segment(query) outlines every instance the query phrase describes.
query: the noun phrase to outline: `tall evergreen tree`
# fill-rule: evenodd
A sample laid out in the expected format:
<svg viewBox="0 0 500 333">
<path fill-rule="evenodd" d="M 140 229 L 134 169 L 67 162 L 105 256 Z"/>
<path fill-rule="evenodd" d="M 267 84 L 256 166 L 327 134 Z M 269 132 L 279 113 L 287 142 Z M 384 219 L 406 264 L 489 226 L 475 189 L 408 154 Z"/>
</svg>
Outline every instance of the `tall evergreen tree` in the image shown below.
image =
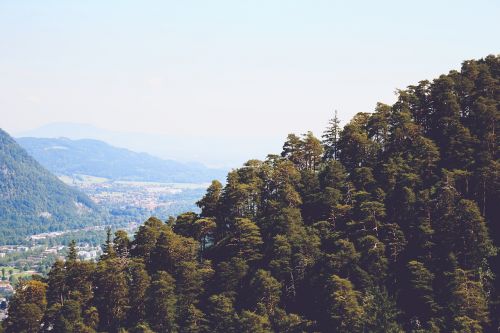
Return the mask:
<svg viewBox="0 0 500 333">
<path fill-rule="evenodd" d="M 146 301 L 148 305 L 147 313 L 149 317 L 149 321 L 153 329 L 159 332 L 173 333 L 178 331 L 178 325 L 176 321 L 177 312 L 176 311 L 177 298 L 175 292 L 175 280 L 171 275 L 164 271 L 160 271 L 154 275 L 151 284 Z"/>
<path fill-rule="evenodd" d="M 323 140 L 322 142 L 324 146 L 324 154 L 323 158 L 327 160 L 331 159 L 336 160 L 338 155 L 338 142 L 341 130 L 340 123 L 337 110 L 335 110 L 333 119 L 332 117 L 329 122 L 327 127 L 322 136 Z"/>
</svg>

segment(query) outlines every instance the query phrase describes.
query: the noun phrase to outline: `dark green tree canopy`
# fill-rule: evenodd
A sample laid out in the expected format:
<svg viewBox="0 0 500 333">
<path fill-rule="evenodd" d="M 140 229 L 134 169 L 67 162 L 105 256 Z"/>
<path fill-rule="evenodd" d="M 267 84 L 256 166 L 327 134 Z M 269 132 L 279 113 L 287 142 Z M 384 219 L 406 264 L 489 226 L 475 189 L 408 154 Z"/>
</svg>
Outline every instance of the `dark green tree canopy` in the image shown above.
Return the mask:
<svg viewBox="0 0 500 333">
<path fill-rule="evenodd" d="M 165 222 L 152 216 L 129 238 L 124 231 L 108 232 L 103 255 L 97 263 L 82 262 L 77 258 L 75 244 L 71 246 L 66 262 L 56 261 L 45 282 L 35 281 L 23 282 L 12 299 L 7 320 L 2 324 L 7 332 L 206 332 L 381 332 L 496 332 L 500 326 L 500 260 L 497 249 L 500 244 L 500 172 L 498 128 L 500 123 L 500 56 L 489 56 L 483 59 L 464 62 L 461 70 L 400 90 L 395 105 L 377 104 L 373 113 L 360 112 L 341 129 L 337 113 L 333 116 L 321 141 L 311 133 L 287 136 L 280 155 L 270 155 L 263 161 L 251 160 L 229 173 L 225 184 L 215 181 L 208 187 L 206 195 L 197 202 L 201 212 L 187 212 Z"/>
</svg>

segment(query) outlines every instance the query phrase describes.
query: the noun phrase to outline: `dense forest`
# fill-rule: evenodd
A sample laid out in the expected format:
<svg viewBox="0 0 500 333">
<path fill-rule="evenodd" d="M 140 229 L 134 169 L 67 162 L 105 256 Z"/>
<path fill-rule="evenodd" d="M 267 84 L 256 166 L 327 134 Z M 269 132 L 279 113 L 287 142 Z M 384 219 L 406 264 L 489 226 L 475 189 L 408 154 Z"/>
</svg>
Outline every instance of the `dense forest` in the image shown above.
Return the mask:
<svg viewBox="0 0 500 333">
<path fill-rule="evenodd" d="M 500 265 L 497 249 L 500 244 L 500 166 L 498 144 L 500 93 L 500 56 L 489 56 L 484 59 L 464 62 L 460 71 L 453 71 L 432 81 L 422 81 L 399 92 L 395 105 L 378 104 L 373 113 L 359 113 L 341 129 L 337 115 L 330 122 L 321 139 L 309 133 L 300 136 L 289 134 L 280 155 L 269 155 L 264 161 L 252 160 L 228 174 L 225 186 L 215 180 L 199 203 L 201 214 L 189 212 L 164 222 L 152 217 L 145 222 L 131 239 L 124 231 L 108 232 L 103 255 L 97 263 L 79 261 L 73 246 L 66 260 L 56 262 L 47 278 L 23 282 L 10 302 L 9 316 L 2 327 L 8 332 L 236 332 L 498 332 L 500 316 Z"/>
<path fill-rule="evenodd" d="M 75 229 L 91 225 L 101 224 L 104 217 L 102 210 L 85 194 L 65 184 L 43 167 L 32 157 L 8 134 L 0 128 L 0 245 L 7 244 L 19 243 L 25 240 L 26 236 L 44 232 L 68 229 Z"/>
</svg>

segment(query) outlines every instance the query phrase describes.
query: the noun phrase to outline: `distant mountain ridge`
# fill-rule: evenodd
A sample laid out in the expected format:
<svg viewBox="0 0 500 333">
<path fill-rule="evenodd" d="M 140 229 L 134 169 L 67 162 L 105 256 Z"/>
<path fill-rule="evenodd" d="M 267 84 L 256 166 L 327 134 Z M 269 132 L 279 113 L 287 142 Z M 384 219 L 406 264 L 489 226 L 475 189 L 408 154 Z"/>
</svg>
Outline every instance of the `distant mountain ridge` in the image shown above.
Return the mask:
<svg viewBox="0 0 500 333">
<path fill-rule="evenodd" d="M 223 179 L 228 170 L 210 169 L 199 163 L 183 163 L 171 160 L 165 160 L 146 153 L 139 153 L 123 148 L 114 147 L 102 141 L 91 139 L 82 139 L 74 140 L 66 138 L 44 138 L 22 137 L 15 140 L 24 148 L 41 164 L 56 175 L 74 175 L 81 174 L 117 180 L 137 181 L 194 183 L 209 182 L 214 179 Z"/>
<path fill-rule="evenodd" d="M 0 243 L 13 242 L 18 241 L 28 235 L 43 232 L 77 228 L 94 224 L 100 223 L 101 212 L 93 202 L 83 193 L 65 184 L 43 167 L 32 157 L 7 133 L 0 128 Z"/>
<path fill-rule="evenodd" d="M 238 166 L 247 161 L 249 157 L 260 159 L 265 157 L 267 152 L 281 149 L 282 139 L 289 133 L 259 133 L 259 135 L 246 137 L 232 136 L 230 140 L 221 133 L 212 133 L 212 135 L 199 135 L 195 132 L 182 134 L 126 131 L 117 131 L 94 126 L 90 124 L 66 122 L 53 122 L 33 129 L 14 133 L 15 138 L 27 137 L 42 138 L 58 138 L 65 137 L 73 140 L 92 139 L 103 141 L 113 146 L 126 148 L 136 152 L 145 152 L 163 159 L 187 162 L 192 161 L 198 161 L 212 168 L 224 168 L 228 170 Z M 213 149 L 220 146 L 224 149 Z"/>
</svg>

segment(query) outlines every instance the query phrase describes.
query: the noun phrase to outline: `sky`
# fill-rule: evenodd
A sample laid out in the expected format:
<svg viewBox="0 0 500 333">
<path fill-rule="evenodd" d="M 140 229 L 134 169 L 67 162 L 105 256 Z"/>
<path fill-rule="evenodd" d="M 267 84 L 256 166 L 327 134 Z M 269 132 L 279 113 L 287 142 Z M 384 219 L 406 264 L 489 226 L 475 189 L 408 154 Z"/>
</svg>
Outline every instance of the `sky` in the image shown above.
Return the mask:
<svg viewBox="0 0 500 333">
<path fill-rule="evenodd" d="M 116 143 L 178 160 L 195 160 L 212 165 L 234 166 L 250 158 L 264 158 L 267 153 L 278 153 L 288 132 L 304 133 L 310 129 L 319 136 L 336 109 L 345 124 L 356 112 L 372 112 L 377 102 L 394 103 L 396 90 L 459 68 L 462 61 L 500 53 L 500 0 L 460 1 L 320 1 L 269 0 L 239 1 L 98 0 L 78 1 L 0 0 L 0 127 L 15 135 L 52 123 L 85 124 L 123 136 L 127 133 L 144 134 L 162 139 L 158 142 L 145 141 L 142 145 L 123 141 Z"/>
</svg>

